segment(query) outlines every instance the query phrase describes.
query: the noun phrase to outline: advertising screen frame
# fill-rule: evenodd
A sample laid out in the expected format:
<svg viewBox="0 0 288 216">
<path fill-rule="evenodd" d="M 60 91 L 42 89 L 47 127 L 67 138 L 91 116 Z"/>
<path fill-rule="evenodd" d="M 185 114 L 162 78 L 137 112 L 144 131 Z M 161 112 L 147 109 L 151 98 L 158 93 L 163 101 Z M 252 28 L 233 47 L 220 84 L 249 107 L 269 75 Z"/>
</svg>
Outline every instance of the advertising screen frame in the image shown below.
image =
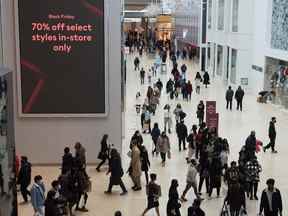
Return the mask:
<svg viewBox="0 0 288 216">
<path fill-rule="evenodd" d="M 26 117 L 39 118 L 64 118 L 68 117 L 83 118 L 92 118 L 90 117 L 99 118 L 104 118 L 108 117 L 109 111 L 109 74 L 110 68 L 109 64 L 110 48 L 109 43 L 110 45 L 109 16 L 109 4 L 107 0 L 103 0 L 104 8 L 104 36 L 103 34 L 104 42 L 104 65 L 105 87 L 105 111 L 102 113 L 48 113 L 34 114 L 23 113 L 22 94 L 21 76 L 20 51 L 20 39 L 19 20 L 18 1 L 22 0 L 14 0 L 14 5 L 15 21 L 14 19 L 15 27 L 16 63 L 16 76 L 17 84 L 16 88 L 17 94 L 17 108 L 19 117 L 26 118 Z"/>
</svg>

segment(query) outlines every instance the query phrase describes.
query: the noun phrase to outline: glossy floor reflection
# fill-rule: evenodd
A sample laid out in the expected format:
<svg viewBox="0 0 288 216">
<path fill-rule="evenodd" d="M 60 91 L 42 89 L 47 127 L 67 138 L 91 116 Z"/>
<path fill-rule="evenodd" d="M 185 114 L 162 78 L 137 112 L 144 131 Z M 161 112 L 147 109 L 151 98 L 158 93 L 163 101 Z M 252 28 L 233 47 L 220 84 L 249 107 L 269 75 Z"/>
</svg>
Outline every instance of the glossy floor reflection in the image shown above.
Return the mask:
<svg viewBox="0 0 288 216">
<path fill-rule="evenodd" d="M 163 126 L 163 107 L 168 101 L 174 110 L 176 103 L 181 103 L 184 110 L 187 114 L 186 124 L 191 128 L 192 124 L 196 123 L 196 107 L 200 100 L 217 100 L 217 110 L 220 115 L 220 127 L 219 132 L 220 136 L 228 139 L 231 151 L 229 160 L 238 160 L 238 153 L 246 138 L 249 134 L 251 130 L 255 130 L 257 138 L 266 143 L 268 142 L 268 126 L 271 116 L 277 116 L 277 136 L 276 147 L 279 153 L 275 154 L 260 152 L 258 156 L 263 169 L 258 195 L 259 198 L 265 186 L 266 179 L 272 177 L 276 179 L 276 186 L 281 190 L 283 199 L 284 209 L 283 215 L 286 215 L 286 210 L 288 195 L 288 178 L 287 169 L 285 165 L 288 161 L 287 157 L 288 153 L 287 139 L 288 119 L 287 112 L 269 104 L 260 104 L 256 102 L 256 96 L 247 92 L 244 99 L 243 112 L 236 111 L 235 106 L 232 112 L 225 109 L 225 96 L 226 87 L 223 81 L 217 79 L 213 79 L 210 86 L 206 89 L 201 87 L 201 94 L 197 95 L 193 91 L 192 102 L 185 102 L 180 99 L 176 101 L 170 101 L 167 95 L 163 94 L 158 108 L 156 114 L 152 119 L 152 123 L 158 122 L 162 130 Z M 100 173 L 96 172 L 95 167 L 89 167 L 88 171 L 93 181 L 93 190 L 89 195 L 87 208 L 91 211 L 87 213 L 76 213 L 76 215 L 99 216 L 112 216 L 116 210 L 121 210 L 124 216 L 140 216 L 146 205 L 146 197 L 145 190 L 138 192 L 134 192 L 130 189 L 132 183 L 128 176 L 125 176 L 124 181 L 129 191 L 127 196 L 119 197 L 120 189 L 115 187 L 112 195 L 108 196 L 103 193 L 106 189 L 108 184 L 108 178 L 105 174 L 104 170 Z M 166 215 L 166 206 L 168 195 L 168 191 L 171 179 L 177 178 L 180 184 L 179 189 L 180 194 L 185 187 L 186 173 L 187 166 L 185 162 L 185 157 L 187 152 L 178 153 L 178 144 L 174 130 L 170 137 L 172 146 L 172 158 L 167 163 L 165 168 L 161 167 L 160 158 L 152 158 L 151 154 L 152 146 L 152 142 L 149 135 L 143 135 L 145 146 L 149 149 L 150 159 L 152 164 L 151 171 L 158 173 L 158 182 L 162 187 L 162 196 L 160 200 L 161 215 Z M 125 125 L 125 138 L 123 141 L 123 163 L 124 169 L 128 169 L 129 161 L 127 154 L 129 147 L 130 138 L 136 129 L 140 129 L 140 116 L 136 114 L 135 104 L 139 102 L 143 103 L 144 97 L 140 97 L 136 103 L 136 91 L 140 91 L 142 95 L 146 95 L 147 84 L 147 80 L 145 86 L 140 86 L 140 82 L 139 73 L 133 70 L 133 63 L 134 55 L 128 56 L 127 67 L 127 79 Z M 212 194 L 212 199 L 208 200 L 204 194 L 202 207 L 205 211 L 207 216 L 215 216 L 219 215 L 227 189 L 224 185 L 221 192 L 221 196 L 218 200 L 215 194 Z M 33 167 L 33 175 L 40 174 L 44 177 L 47 188 L 53 179 L 57 177 L 60 171 L 58 167 Z M 256 215 L 259 208 L 259 202 L 247 200 L 248 215 Z M 20 216 L 33 216 L 31 204 L 25 205 L 20 204 Z M 189 201 L 181 206 L 182 215 L 187 215 L 187 209 L 195 197 L 191 190 L 187 196 Z M 186 62 L 188 66 L 188 79 L 194 78 L 197 67 L 190 63 Z M 153 59 L 148 57 L 141 58 L 141 64 L 147 71 L 149 66 L 151 66 Z M 168 63 L 168 73 L 159 75 L 165 85 L 170 73 L 171 65 Z M 156 215 L 153 210 L 147 214 L 149 216 Z M 97 152 L 87 152 L 96 156 Z M 141 181 L 144 185 L 144 174 Z M 23 201 L 20 197 L 19 202 Z"/>
</svg>

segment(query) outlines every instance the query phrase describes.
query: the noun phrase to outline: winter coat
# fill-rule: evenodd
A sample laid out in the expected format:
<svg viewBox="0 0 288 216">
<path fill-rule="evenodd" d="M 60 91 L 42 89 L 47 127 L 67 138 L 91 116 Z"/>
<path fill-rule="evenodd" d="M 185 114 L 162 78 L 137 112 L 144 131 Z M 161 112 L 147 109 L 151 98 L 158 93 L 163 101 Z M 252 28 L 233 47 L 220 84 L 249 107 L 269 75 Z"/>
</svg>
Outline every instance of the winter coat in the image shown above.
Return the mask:
<svg viewBox="0 0 288 216">
<path fill-rule="evenodd" d="M 235 93 L 235 99 L 238 101 L 242 101 L 243 100 L 244 94 L 245 94 L 243 89 L 237 89 L 237 91 Z"/>
<path fill-rule="evenodd" d="M 182 139 L 186 139 L 188 135 L 188 133 L 186 125 L 183 123 L 177 123 L 176 127 L 176 131 L 178 138 Z"/>
<path fill-rule="evenodd" d="M 67 153 L 69 154 L 64 154 L 62 158 L 62 174 L 64 174 L 71 170 L 71 169 L 73 165 L 73 161 L 74 161 L 73 157 L 71 153 Z"/>
<path fill-rule="evenodd" d="M 228 191 L 226 198 L 227 201 L 231 209 L 235 211 L 239 211 L 241 208 L 242 206 L 245 210 L 246 206 L 246 200 L 245 193 L 244 189 L 239 185 L 241 184 L 233 184 L 229 186 Z"/>
<path fill-rule="evenodd" d="M 137 177 L 141 176 L 142 172 L 141 165 L 141 159 L 140 155 L 141 153 L 138 147 L 136 146 L 135 145 L 132 149 L 131 163 L 130 164 L 132 170 L 131 175 L 135 177 Z"/>
<path fill-rule="evenodd" d="M 228 89 L 226 92 L 226 97 L 225 97 L 227 101 L 232 101 L 233 100 L 234 92 L 232 89 Z"/>
<path fill-rule="evenodd" d="M 157 144 L 156 148 L 157 152 L 166 153 L 170 151 L 170 142 L 168 137 L 167 136 L 163 137 L 164 136 L 159 136 L 157 143 Z"/>
<path fill-rule="evenodd" d="M 210 84 L 210 78 L 208 73 L 204 73 L 203 78 L 203 84 L 206 85 Z"/>
<path fill-rule="evenodd" d="M 272 196 L 272 211 L 274 214 L 272 215 L 278 215 L 279 212 L 282 212 L 282 200 L 280 191 L 277 189 L 275 187 Z M 260 211 L 261 213 L 264 209 L 264 214 L 267 215 L 271 215 L 267 213 L 270 212 L 268 197 L 267 195 L 268 189 L 266 189 L 262 192 L 260 206 Z"/>
<path fill-rule="evenodd" d="M 269 127 L 269 138 L 274 139 L 276 138 L 276 132 L 275 125 L 271 120 Z"/>
<path fill-rule="evenodd" d="M 20 170 L 18 176 L 18 184 L 25 186 L 29 186 L 31 182 L 31 164 L 28 162 L 22 163 L 24 162 L 22 162 Z"/>
<path fill-rule="evenodd" d="M 120 156 L 118 156 L 110 159 L 109 164 L 109 172 L 111 173 L 110 178 L 110 182 L 114 185 L 119 185 L 121 178 L 122 177 L 124 173 L 123 170 Z"/>
<path fill-rule="evenodd" d="M 191 183 L 195 183 L 193 184 L 197 185 L 197 180 L 196 178 L 197 174 L 197 170 L 195 166 L 191 164 L 192 165 L 189 165 L 187 174 L 186 178 L 186 182 Z"/>
<path fill-rule="evenodd" d="M 196 115 L 197 113 L 197 118 L 203 118 L 204 116 L 205 105 L 203 104 L 198 104 L 197 108 L 197 112 Z"/>
<path fill-rule="evenodd" d="M 147 151 L 141 151 L 140 155 L 141 159 L 141 170 L 144 171 L 148 171 L 150 166 L 150 163 L 148 153 Z"/>
<path fill-rule="evenodd" d="M 262 170 L 262 168 L 260 164 L 256 161 L 253 162 L 249 161 L 248 161 L 245 166 L 246 176 L 246 181 L 249 182 L 259 182 L 260 180 L 259 174 Z"/>
<path fill-rule="evenodd" d="M 153 128 L 151 132 L 151 134 L 152 140 L 156 140 L 157 141 L 160 135 L 160 133 L 161 133 L 159 128 Z"/>
</svg>

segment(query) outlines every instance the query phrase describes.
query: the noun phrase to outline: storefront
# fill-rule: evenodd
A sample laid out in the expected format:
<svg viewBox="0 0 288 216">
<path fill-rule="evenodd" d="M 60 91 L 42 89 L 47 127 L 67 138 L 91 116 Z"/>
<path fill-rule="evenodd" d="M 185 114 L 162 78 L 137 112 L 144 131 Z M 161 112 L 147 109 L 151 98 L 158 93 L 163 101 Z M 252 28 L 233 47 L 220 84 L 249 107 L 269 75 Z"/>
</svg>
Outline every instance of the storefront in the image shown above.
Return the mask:
<svg viewBox="0 0 288 216">
<path fill-rule="evenodd" d="M 275 98 L 273 98 L 272 102 L 285 108 L 288 109 L 288 62 L 282 60 L 269 57 L 266 57 L 265 77 L 264 78 L 264 90 L 273 91 L 275 91 L 276 95 Z"/>
</svg>

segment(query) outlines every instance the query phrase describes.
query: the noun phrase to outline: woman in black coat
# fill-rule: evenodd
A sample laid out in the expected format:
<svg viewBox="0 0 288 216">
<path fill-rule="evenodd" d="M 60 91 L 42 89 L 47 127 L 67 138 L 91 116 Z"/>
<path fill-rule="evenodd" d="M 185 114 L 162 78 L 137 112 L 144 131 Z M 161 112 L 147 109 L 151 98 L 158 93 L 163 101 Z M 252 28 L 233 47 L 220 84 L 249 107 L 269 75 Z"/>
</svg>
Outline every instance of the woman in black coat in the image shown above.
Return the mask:
<svg viewBox="0 0 288 216">
<path fill-rule="evenodd" d="M 210 77 L 207 71 L 206 70 L 203 76 L 203 83 L 207 89 L 207 85 L 211 84 L 210 83 Z"/>
<path fill-rule="evenodd" d="M 124 174 L 122 166 L 121 159 L 120 155 L 116 149 L 112 149 L 110 155 L 111 153 L 111 157 L 109 163 L 109 169 L 107 173 L 107 176 L 110 172 L 111 173 L 110 178 L 109 186 L 107 191 L 105 191 L 106 194 L 110 194 L 112 191 L 112 187 L 115 185 L 120 185 L 122 192 L 120 195 L 125 195 L 127 192 L 126 188 L 121 178 Z"/>
<path fill-rule="evenodd" d="M 210 198 L 213 190 L 213 188 L 215 188 L 217 189 L 217 197 L 219 197 L 220 196 L 221 182 L 222 168 L 221 161 L 219 157 L 214 157 L 210 166 L 209 172 L 210 182 L 210 187 L 209 196 Z"/>
<path fill-rule="evenodd" d="M 204 117 L 205 107 L 204 102 L 201 100 L 198 105 L 197 108 L 197 112 L 196 112 L 198 120 L 199 120 L 199 126 L 201 126 L 204 121 Z"/>
<path fill-rule="evenodd" d="M 109 135 L 105 134 L 102 139 L 101 144 L 101 149 L 98 156 L 98 159 L 102 160 L 101 161 L 97 167 L 96 169 L 99 173 L 100 171 L 101 166 L 105 163 L 108 158 L 109 160 L 109 146 L 107 142 L 108 138 L 108 136 Z"/>
<path fill-rule="evenodd" d="M 175 179 L 173 179 L 171 183 L 171 185 L 169 191 L 169 199 L 167 205 L 167 216 L 181 216 L 180 209 L 181 208 L 181 204 L 179 202 L 179 194 L 177 189 L 179 185 L 178 186 L 178 181 Z"/>
<path fill-rule="evenodd" d="M 148 153 L 146 148 L 143 144 L 140 148 L 141 154 L 140 152 L 141 164 L 141 170 L 145 173 L 146 183 L 148 186 L 149 180 L 148 172 L 150 167 L 150 163 Z"/>
</svg>

